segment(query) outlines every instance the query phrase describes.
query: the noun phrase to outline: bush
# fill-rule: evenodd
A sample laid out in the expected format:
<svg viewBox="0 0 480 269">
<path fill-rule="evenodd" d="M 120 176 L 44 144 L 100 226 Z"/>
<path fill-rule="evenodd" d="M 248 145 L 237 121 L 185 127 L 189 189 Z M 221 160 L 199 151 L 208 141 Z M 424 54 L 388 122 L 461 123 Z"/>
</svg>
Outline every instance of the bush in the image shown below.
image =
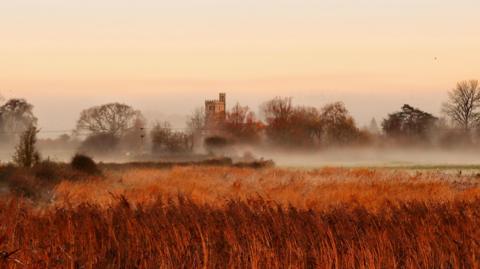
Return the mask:
<svg viewBox="0 0 480 269">
<path fill-rule="evenodd" d="M 206 138 L 204 142 L 204 147 L 205 145 L 206 150 L 212 153 L 225 150 L 229 145 L 230 144 L 228 140 L 224 137 L 220 136 L 212 136 L 207 138 Z"/>
<path fill-rule="evenodd" d="M 75 171 L 68 165 L 64 163 L 58 163 L 50 161 L 42 161 L 33 167 L 32 172 L 36 179 L 40 181 L 43 184 L 48 186 L 49 185 L 58 183 L 61 180 L 71 180 L 76 178 L 79 173 Z"/>
<path fill-rule="evenodd" d="M 11 192 L 17 195 L 22 196 L 33 199 L 40 199 L 42 192 L 42 188 L 39 183 L 34 176 L 27 172 L 23 171 L 24 172 L 16 173 L 14 177 L 11 177 L 9 183 L 8 181 L 8 186 Z"/>
<path fill-rule="evenodd" d="M 20 170 L 19 168 L 12 165 L 13 164 L 7 164 L 9 165 L 1 166 L 0 167 L 0 183 L 7 183 L 9 182 L 11 177 L 14 176 L 15 172 L 15 171 Z"/>
<path fill-rule="evenodd" d="M 96 164 L 91 157 L 85 155 L 77 154 L 72 158 L 71 165 L 71 167 L 75 170 L 86 173 L 86 174 L 95 175 L 99 175 L 100 171 Z"/>
<path fill-rule="evenodd" d="M 154 154 L 163 153 L 171 154 L 180 153 L 184 153 L 188 152 L 192 150 L 192 144 L 191 137 L 185 133 L 172 131 L 170 124 L 167 122 L 163 123 L 157 123 L 152 130 L 150 134 L 152 141 L 152 151 Z"/>
<path fill-rule="evenodd" d="M 36 148 L 36 144 L 37 140 L 36 136 L 39 131 L 35 126 L 31 126 L 21 135 L 19 143 L 16 148 L 16 151 L 13 157 L 13 161 L 19 166 L 29 168 L 40 162 L 40 155 Z"/>
<path fill-rule="evenodd" d="M 0 167 L 0 182 L 4 183 L 8 188 L 11 192 L 17 195 L 35 199 L 40 197 L 41 190 L 40 192 L 41 187 L 37 179 L 32 175 L 31 170 L 26 168 L 13 166 L 14 165 L 8 165 Z"/>
<path fill-rule="evenodd" d="M 263 160 L 257 160 L 249 162 L 241 162 L 237 163 L 234 165 L 235 167 L 244 168 L 263 169 L 264 168 L 271 168 L 275 166 L 275 164 L 273 160 L 265 160 L 261 159 Z"/>
<path fill-rule="evenodd" d="M 44 161 L 34 166 L 33 170 L 34 170 L 35 177 L 42 180 L 51 181 L 58 179 L 59 176 L 58 165 L 52 162 L 48 161 Z"/>
</svg>

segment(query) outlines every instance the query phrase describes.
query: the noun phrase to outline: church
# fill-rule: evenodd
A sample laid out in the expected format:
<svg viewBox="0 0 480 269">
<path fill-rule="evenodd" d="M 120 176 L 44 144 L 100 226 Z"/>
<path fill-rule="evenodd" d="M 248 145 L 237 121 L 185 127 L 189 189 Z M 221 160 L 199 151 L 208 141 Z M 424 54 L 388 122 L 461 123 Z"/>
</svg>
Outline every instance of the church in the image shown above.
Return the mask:
<svg viewBox="0 0 480 269">
<path fill-rule="evenodd" d="M 220 126 L 225 120 L 226 114 L 226 93 L 219 93 L 219 100 L 205 100 L 205 129 L 208 131 L 212 131 L 217 130 Z"/>
</svg>

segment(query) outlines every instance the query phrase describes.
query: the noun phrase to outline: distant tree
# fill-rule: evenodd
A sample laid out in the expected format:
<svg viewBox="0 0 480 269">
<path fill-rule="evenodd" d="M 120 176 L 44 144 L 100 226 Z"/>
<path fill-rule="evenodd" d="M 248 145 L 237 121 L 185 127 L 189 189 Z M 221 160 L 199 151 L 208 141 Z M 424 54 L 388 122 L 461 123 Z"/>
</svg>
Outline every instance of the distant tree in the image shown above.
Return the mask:
<svg viewBox="0 0 480 269">
<path fill-rule="evenodd" d="M 57 139 L 59 142 L 65 144 L 69 142 L 70 140 L 71 142 L 71 136 L 67 134 L 61 134 Z"/>
<path fill-rule="evenodd" d="M 66 152 L 77 150 L 80 145 L 80 141 L 77 139 L 67 134 L 63 134 L 55 138 L 48 138 L 38 139 L 37 143 L 39 151 L 49 151 L 54 150 L 58 152 L 63 152 L 68 153 Z"/>
<path fill-rule="evenodd" d="M 198 134 L 202 132 L 205 126 L 206 116 L 205 109 L 202 107 L 195 109 L 191 116 L 187 119 L 187 129 L 190 134 Z"/>
<path fill-rule="evenodd" d="M 19 144 L 17 145 L 15 153 L 13 157 L 13 161 L 18 165 L 22 167 L 31 168 L 36 164 L 40 162 L 40 155 L 36 148 L 36 144 L 37 140 L 36 136 L 39 131 L 36 127 L 32 125 L 25 130 L 22 134 L 20 138 Z"/>
<path fill-rule="evenodd" d="M 288 134 L 290 143 L 292 146 L 304 148 L 312 148 L 320 145 L 323 127 L 321 117 L 319 112 L 317 108 L 311 107 L 306 107 L 300 106 L 294 108 L 289 120 L 289 124 L 285 131 Z"/>
<path fill-rule="evenodd" d="M 370 132 L 372 134 L 376 135 L 380 133 L 380 129 L 377 122 L 375 118 L 372 118 L 368 127 L 368 132 Z"/>
<path fill-rule="evenodd" d="M 449 100 L 443 104 L 443 112 L 457 125 L 466 132 L 470 132 L 470 130 L 477 127 L 480 122 L 480 89 L 478 80 L 472 80 L 468 81 L 462 81 L 457 83 L 456 87 L 449 92 Z"/>
<path fill-rule="evenodd" d="M 123 149 L 129 152 L 141 152 L 144 148 L 146 137 L 146 124 L 143 118 L 138 117 L 134 122 L 132 127 L 125 131 L 124 135 L 120 138 L 120 143 Z"/>
<path fill-rule="evenodd" d="M 76 132 L 87 131 L 94 135 L 103 134 L 109 134 L 117 137 L 121 137 L 126 133 L 135 128 L 139 121 L 144 121 L 144 118 L 140 111 L 134 109 L 128 105 L 117 103 L 110 103 L 99 106 L 96 106 L 82 111 L 79 119 L 77 122 Z"/>
<path fill-rule="evenodd" d="M 263 125 L 260 121 L 256 119 L 255 114 L 250 110 L 248 106 L 242 106 L 238 103 L 229 111 L 227 111 L 225 120 L 224 125 L 226 132 L 233 136 L 237 141 L 250 143 L 254 142 L 258 142 L 260 138 L 260 133 L 263 127 Z"/>
<path fill-rule="evenodd" d="M 186 123 L 187 127 L 187 134 L 189 137 L 192 144 L 192 148 L 200 150 L 203 146 L 201 140 L 202 142 L 202 135 L 205 127 L 206 121 L 206 113 L 204 107 L 200 107 L 200 108 L 195 109 L 191 115 L 188 118 Z"/>
<path fill-rule="evenodd" d="M 103 156 L 115 153 L 118 149 L 120 143 L 120 139 L 116 136 L 110 133 L 98 133 L 96 134 L 92 134 L 87 137 L 81 144 L 79 150 L 83 154 L 98 156 Z"/>
<path fill-rule="evenodd" d="M 325 105 L 321 110 L 320 119 L 321 117 L 322 135 L 322 141 L 327 145 L 346 145 L 356 143 L 358 142 L 360 134 L 360 130 L 357 128 L 353 119 L 350 115 L 344 104 L 341 102 L 337 102 Z"/>
<path fill-rule="evenodd" d="M 439 119 L 433 136 L 435 139 L 436 145 L 448 149 L 454 149 L 467 148 L 472 147 L 472 143 L 471 136 L 462 129 L 451 126 L 446 119 Z"/>
<path fill-rule="evenodd" d="M 405 141 L 412 142 L 416 141 L 426 142 L 430 137 L 431 131 L 435 128 L 438 118 L 426 112 L 422 111 L 407 104 L 405 104 L 400 111 L 389 115 L 382 123 L 383 130 L 387 136 Z"/>
<path fill-rule="evenodd" d="M 291 119 L 294 109 L 292 102 L 292 98 L 289 97 L 287 98 L 276 97 L 262 105 L 261 110 L 265 118 L 267 125 L 266 130 L 266 134 L 269 139 L 276 144 L 285 144 L 292 140 L 289 133 L 285 130 L 289 129 L 291 124 L 292 124 Z"/>
<path fill-rule="evenodd" d="M 190 151 L 192 148 L 191 136 L 185 133 L 181 132 L 176 132 L 172 130 L 171 126 L 167 121 L 162 123 L 157 123 L 153 128 L 150 134 L 152 141 L 152 149 L 153 153 L 184 153 Z"/>
<path fill-rule="evenodd" d="M 31 127 L 37 125 L 37 119 L 33 113 L 33 105 L 29 104 L 26 100 L 22 99 L 10 99 L 4 104 L 0 108 L 0 141 L 6 143 L 11 143 L 18 134 L 22 133 Z"/>
<path fill-rule="evenodd" d="M 170 123 L 166 122 L 159 123 L 159 122 L 155 124 L 150 133 L 150 135 L 152 142 L 152 150 L 155 154 L 156 153 L 166 152 L 168 146 L 169 140 L 173 132 Z"/>
<path fill-rule="evenodd" d="M 360 132 L 343 104 L 339 102 L 327 105 L 320 111 L 313 107 L 293 106 L 291 98 L 277 98 L 269 101 L 261 107 L 267 123 L 266 132 L 269 139 L 276 144 L 284 146 L 311 149 L 323 145 L 340 145 L 353 143 L 357 142 Z"/>
</svg>

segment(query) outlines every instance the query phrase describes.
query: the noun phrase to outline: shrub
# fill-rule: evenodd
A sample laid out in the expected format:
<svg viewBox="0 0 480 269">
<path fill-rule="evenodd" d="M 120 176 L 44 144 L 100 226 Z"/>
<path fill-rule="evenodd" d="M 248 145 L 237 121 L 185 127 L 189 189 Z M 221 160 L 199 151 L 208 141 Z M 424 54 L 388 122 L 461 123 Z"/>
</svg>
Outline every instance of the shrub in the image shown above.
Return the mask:
<svg viewBox="0 0 480 269">
<path fill-rule="evenodd" d="M 30 169 L 19 167 L 12 165 L 8 165 L 0 168 L 0 182 L 5 184 L 11 192 L 17 195 L 35 199 L 36 198 L 40 197 L 41 190 L 40 192 L 41 187 L 38 181 L 32 173 Z"/>
<path fill-rule="evenodd" d="M 19 143 L 16 148 L 15 154 L 13 157 L 13 161 L 19 166 L 23 167 L 30 168 L 36 164 L 40 161 L 40 155 L 36 148 L 36 143 L 37 139 L 36 136 L 39 131 L 35 126 L 30 126 L 21 136 Z"/>
<path fill-rule="evenodd" d="M 275 166 L 275 164 L 273 160 L 265 160 L 261 159 L 263 160 L 258 160 L 247 162 L 241 162 L 237 163 L 234 165 L 235 167 L 244 168 L 251 168 L 255 169 L 270 168 Z"/>
<path fill-rule="evenodd" d="M 100 174 L 100 171 L 96 164 L 91 157 L 85 155 L 77 154 L 72 158 L 71 165 L 71 167 L 75 170 L 88 174 L 92 175 L 96 175 Z"/>
<path fill-rule="evenodd" d="M 44 183 L 55 183 L 57 182 L 65 176 L 66 172 L 65 165 L 64 165 L 50 161 L 42 161 L 33 167 L 33 172 L 36 178 Z"/>
<path fill-rule="evenodd" d="M 188 152 L 192 150 L 192 144 L 191 137 L 185 133 L 181 132 L 172 131 L 170 124 L 167 122 L 163 123 L 157 123 L 153 128 L 150 134 L 152 141 L 152 152 L 156 154 L 159 153 L 170 153 L 168 154 L 177 153 L 184 153 Z"/>
<path fill-rule="evenodd" d="M 14 175 L 16 170 L 18 170 L 20 169 L 16 167 L 11 164 L 7 164 L 9 165 L 1 166 L 0 169 L 0 183 L 8 182 L 13 175 Z"/>
<path fill-rule="evenodd" d="M 56 178 L 57 176 L 56 166 L 53 162 L 45 161 L 35 165 L 34 170 L 35 177 L 40 179 L 51 180 Z"/>
<path fill-rule="evenodd" d="M 229 142 L 225 137 L 219 136 L 210 136 L 212 137 L 207 137 L 204 142 L 204 147 L 205 145 L 206 150 L 212 153 L 225 150 L 230 143 Z"/>
</svg>

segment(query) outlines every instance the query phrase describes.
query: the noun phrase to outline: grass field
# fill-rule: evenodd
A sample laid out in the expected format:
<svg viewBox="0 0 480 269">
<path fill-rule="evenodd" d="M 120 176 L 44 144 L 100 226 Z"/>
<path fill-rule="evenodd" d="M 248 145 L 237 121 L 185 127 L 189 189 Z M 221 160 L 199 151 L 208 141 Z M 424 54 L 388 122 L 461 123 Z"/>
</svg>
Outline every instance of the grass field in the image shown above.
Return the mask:
<svg viewBox="0 0 480 269">
<path fill-rule="evenodd" d="M 91 176 L 74 180 L 63 178 L 46 190 L 48 199 L 33 200 L 5 193 L 0 200 L 0 250 L 7 252 L 0 255 L 0 267 L 5 268 L 477 268 L 480 264 L 480 179 L 473 173 L 443 173 L 440 168 L 430 169 L 328 168 L 304 170 L 275 168 L 257 169 L 222 166 L 187 166 L 162 169 L 142 168 L 106 169 L 101 176 Z M 5 254 L 16 251 L 10 256 Z"/>
</svg>

